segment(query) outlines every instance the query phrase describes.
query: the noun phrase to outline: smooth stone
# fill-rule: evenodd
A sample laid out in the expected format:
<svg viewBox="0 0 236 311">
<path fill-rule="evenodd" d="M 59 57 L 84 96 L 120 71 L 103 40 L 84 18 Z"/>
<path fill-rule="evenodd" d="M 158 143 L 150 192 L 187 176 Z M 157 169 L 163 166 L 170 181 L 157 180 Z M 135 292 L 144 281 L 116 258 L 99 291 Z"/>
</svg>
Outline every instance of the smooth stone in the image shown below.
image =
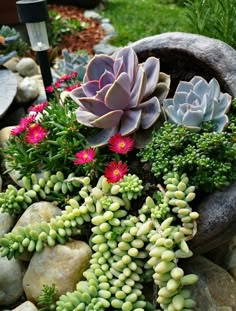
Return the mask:
<svg viewBox="0 0 236 311">
<path fill-rule="evenodd" d="M 132 43 L 131 46 L 137 54 L 140 62 L 144 61 L 150 56 L 160 58 L 161 71 L 171 75 L 171 86 L 172 92 L 175 90 L 177 85 L 180 80 L 184 80 L 189 81 L 194 75 L 199 75 L 208 80 L 214 77 L 218 80 L 223 92 L 227 92 L 234 97 L 236 96 L 236 52 L 232 47 L 221 41 L 203 36 L 194 34 L 178 32 L 170 32 L 145 38 Z"/>
<path fill-rule="evenodd" d="M 193 250 L 194 254 L 200 254 L 205 253 L 226 243 L 236 234 L 236 183 L 234 183 L 228 187 L 222 189 L 214 192 L 206 197 L 203 202 L 196 206 L 196 210 L 200 215 L 199 219 L 197 222 L 197 233 L 194 237 L 189 243 L 190 249 Z"/>
<path fill-rule="evenodd" d="M 228 246 L 228 252 L 226 252 L 224 260 L 225 267 L 234 278 L 236 281 L 236 234 L 231 240 Z"/>
<path fill-rule="evenodd" d="M 8 174 L 14 183 L 20 187 L 23 187 L 23 183 L 21 178 L 20 177 L 20 172 L 16 170 L 12 169 L 14 170 L 8 171 Z M 9 165 L 7 161 L 5 161 L 5 167 L 7 171 L 9 169 Z"/>
<path fill-rule="evenodd" d="M 16 71 L 21 75 L 25 77 L 30 77 L 39 73 L 38 65 L 37 64 L 33 59 L 28 57 L 25 57 L 21 59 L 16 66 Z"/>
<path fill-rule="evenodd" d="M 9 260 L 5 257 L 0 257 L 0 305 L 4 306 L 8 306 L 16 302 L 20 297 L 23 293 L 23 289 L 22 282 L 25 271 L 25 265 L 20 261 L 13 258 Z"/>
<path fill-rule="evenodd" d="M 198 282 L 191 287 L 192 297 L 197 303 L 196 311 L 236 311 L 236 282 L 230 274 L 224 269 L 213 263 L 209 260 L 201 256 L 199 256 L 182 262 L 183 269 L 187 273 L 192 273 L 197 274 L 199 278 Z"/>
<path fill-rule="evenodd" d="M 8 233 L 11 230 L 15 223 L 15 217 L 7 213 L 3 212 L 0 211 L 0 238 L 4 236 L 4 234 Z"/>
<path fill-rule="evenodd" d="M 0 192 L 2 192 L 2 186 L 3 184 L 1 174 L 0 176 Z"/>
<path fill-rule="evenodd" d="M 112 35 L 116 33 L 115 28 L 109 23 L 111 22 L 104 22 L 104 20 L 102 20 L 101 26 L 105 33 L 105 35 L 109 35 L 113 34 Z"/>
<path fill-rule="evenodd" d="M 34 100 L 35 99 L 39 96 L 39 88 L 37 83 L 35 79 L 29 77 L 25 77 L 19 84 L 17 88 L 16 101 L 19 103 L 27 103 Z"/>
<path fill-rule="evenodd" d="M 17 80 L 13 72 L 7 69 L 1 69 L 0 72 L 0 81 L 1 79 L 0 88 L 0 120 L 5 118 L 5 116 L 8 110 L 11 106 L 13 102 L 17 92 Z"/>
<path fill-rule="evenodd" d="M 4 148 L 6 146 L 6 142 L 9 140 L 11 131 L 15 126 L 9 126 L 2 128 L 0 131 L 0 147 Z"/>
<path fill-rule="evenodd" d="M 93 48 L 93 49 L 96 55 L 97 54 L 102 54 L 111 55 L 116 52 L 116 51 L 120 49 L 119 48 L 111 45 L 110 44 L 102 43 L 98 43 L 100 44 L 96 44 Z"/>
<path fill-rule="evenodd" d="M 36 202 L 29 206 L 26 210 L 21 216 L 12 230 L 13 233 L 16 229 L 16 228 L 20 226 L 23 227 L 27 226 L 28 224 L 32 225 L 43 222 L 50 222 L 51 218 L 53 218 L 59 215 L 61 215 L 61 209 L 49 202 L 46 202 L 42 201 L 40 202 Z M 33 254 L 26 249 L 21 255 L 19 258 L 20 259 L 24 261 L 30 261 L 31 258 Z"/>
<path fill-rule="evenodd" d="M 16 71 L 16 67 L 20 60 L 18 57 L 14 57 L 12 58 L 8 61 L 4 63 L 4 67 L 5 67 L 10 70 L 14 72 Z"/>
<path fill-rule="evenodd" d="M 15 228 L 19 226 L 24 227 L 28 225 L 28 224 L 33 225 L 39 223 L 43 221 L 48 222 L 50 222 L 51 218 L 53 218 L 59 215 L 61 215 L 61 209 L 55 205 L 49 202 L 43 201 L 42 201 L 31 204 L 21 216 L 14 227 L 12 231 L 14 232 Z"/>
<path fill-rule="evenodd" d="M 84 17 L 87 18 L 93 19 L 99 22 L 102 20 L 101 14 L 100 16 L 97 12 L 96 12 L 92 10 L 85 10 L 84 13 Z"/>
<path fill-rule="evenodd" d="M 32 302 L 28 301 L 27 301 L 23 303 L 17 307 L 12 310 L 13 311 L 37 311 L 38 309 Z"/>
<path fill-rule="evenodd" d="M 74 291 L 77 283 L 81 280 L 82 274 L 88 267 L 92 252 L 89 246 L 84 241 L 71 241 L 63 245 L 57 245 L 53 248 L 47 247 L 40 253 L 34 253 L 24 277 L 23 282 L 24 291 L 29 301 L 36 302 L 39 295 L 44 285 L 51 286 L 53 283 L 58 291 L 56 298 L 69 291 Z"/>
</svg>

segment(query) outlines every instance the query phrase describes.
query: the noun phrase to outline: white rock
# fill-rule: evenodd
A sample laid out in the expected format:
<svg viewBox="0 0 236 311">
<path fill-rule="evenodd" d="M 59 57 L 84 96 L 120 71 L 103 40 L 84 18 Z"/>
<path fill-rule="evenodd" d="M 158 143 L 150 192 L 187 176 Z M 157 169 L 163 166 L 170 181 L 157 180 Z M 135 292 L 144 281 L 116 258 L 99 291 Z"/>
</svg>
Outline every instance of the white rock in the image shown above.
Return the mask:
<svg viewBox="0 0 236 311">
<path fill-rule="evenodd" d="M 92 253 L 91 249 L 85 242 L 79 241 L 71 241 L 63 245 L 57 245 L 53 248 L 47 247 L 40 253 L 34 253 L 23 280 L 23 286 L 28 300 L 35 302 L 41 291 L 44 285 L 52 286 L 55 283 L 55 287 L 58 291 L 57 299 L 63 294 L 69 291 L 74 291 L 77 283 L 81 280 L 83 272 L 87 269 Z"/>
<path fill-rule="evenodd" d="M 16 127 L 14 126 L 7 126 L 9 127 L 5 127 L 0 130 L 0 147 L 4 148 L 2 147 L 6 146 L 6 142 L 9 140 L 10 134 L 12 129 Z"/>
<path fill-rule="evenodd" d="M 16 67 L 19 62 L 19 58 L 18 57 L 14 57 L 12 58 L 8 61 L 5 63 L 4 62 L 4 67 L 5 67 L 10 70 L 14 72 L 16 71 Z"/>
<path fill-rule="evenodd" d="M 20 82 L 17 88 L 16 101 L 19 103 L 27 103 L 33 100 L 38 97 L 39 93 L 39 88 L 37 83 L 36 80 L 29 77 L 26 77 Z"/>
<path fill-rule="evenodd" d="M 37 63 L 31 58 L 27 57 L 25 57 L 20 60 L 16 67 L 16 71 L 18 71 L 20 75 L 24 76 L 25 77 L 30 77 L 34 75 L 38 74 L 39 71 Z"/>
<path fill-rule="evenodd" d="M 13 258 L 9 260 L 5 257 L 0 257 L 0 305 L 3 306 L 7 306 L 12 304 L 16 302 L 20 297 L 23 293 L 22 281 L 25 271 L 25 265 L 20 261 Z"/>
<path fill-rule="evenodd" d="M 4 236 L 3 235 L 9 232 L 14 225 L 15 221 L 15 217 L 12 216 L 7 213 L 1 212 L 0 213 L 0 238 Z"/>
<path fill-rule="evenodd" d="M 34 304 L 29 301 L 27 301 L 25 302 L 12 310 L 13 311 L 37 311 L 38 309 Z"/>
</svg>

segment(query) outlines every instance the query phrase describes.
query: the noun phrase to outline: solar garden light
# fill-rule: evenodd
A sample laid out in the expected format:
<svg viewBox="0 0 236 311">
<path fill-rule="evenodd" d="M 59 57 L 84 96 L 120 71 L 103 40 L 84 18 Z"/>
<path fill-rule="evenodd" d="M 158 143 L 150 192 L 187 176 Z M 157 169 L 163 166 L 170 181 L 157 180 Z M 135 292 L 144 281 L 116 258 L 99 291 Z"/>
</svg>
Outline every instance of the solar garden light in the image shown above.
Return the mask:
<svg viewBox="0 0 236 311">
<path fill-rule="evenodd" d="M 51 94 L 46 91 L 46 88 L 52 84 L 52 77 L 48 57 L 47 50 L 49 49 L 49 45 L 46 26 L 46 21 L 49 17 L 48 13 L 47 4 L 45 0 L 21 0 L 16 2 L 17 9 L 20 22 L 26 24 L 26 26 L 32 50 L 37 52 L 37 57 L 41 72 L 45 90 L 48 100 Z"/>
</svg>

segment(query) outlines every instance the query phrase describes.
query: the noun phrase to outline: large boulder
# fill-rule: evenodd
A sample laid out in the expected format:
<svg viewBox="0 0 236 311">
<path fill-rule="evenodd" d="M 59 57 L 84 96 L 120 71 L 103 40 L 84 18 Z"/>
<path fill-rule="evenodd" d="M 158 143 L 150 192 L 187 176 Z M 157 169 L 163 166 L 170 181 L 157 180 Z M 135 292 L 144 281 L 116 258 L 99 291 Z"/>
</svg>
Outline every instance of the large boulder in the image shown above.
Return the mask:
<svg viewBox="0 0 236 311">
<path fill-rule="evenodd" d="M 135 42 L 131 46 L 136 52 L 141 63 L 150 56 L 154 56 L 160 58 L 161 70 L 162 71 L 171 75 L 171 92 L 175 90 L 177 85 L 180 80 L 189 80 L 195 75 L 203 76 L 207 81 L 214 77 L 218 80 L 223 91 L 229 93 L 235 97 L 236 95 L 236 51 L 231 47 L 225 43 L 219 40 L 213 39 L 203 36 L 194 34 L 178 32 L 171 32 L 145 38 Z"/>
</svg>

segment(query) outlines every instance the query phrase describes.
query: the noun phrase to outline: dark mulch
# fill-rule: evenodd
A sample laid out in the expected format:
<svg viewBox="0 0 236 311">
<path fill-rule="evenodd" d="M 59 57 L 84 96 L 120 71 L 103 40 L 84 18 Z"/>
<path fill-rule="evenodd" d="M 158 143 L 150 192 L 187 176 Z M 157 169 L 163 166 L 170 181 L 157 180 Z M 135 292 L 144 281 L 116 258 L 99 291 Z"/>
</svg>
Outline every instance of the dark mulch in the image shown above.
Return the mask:
<svg viewBox="0 0 236 311">
<path fill-rule="evenodd" d="M 92 19 L 86 18 L 84 16 L 84 9 L 73 6 L 56 5 L 52 4 L 54 5 L 49 5 L 49 9 L 54 11 L 63 16 L 61 17 L 78 19 L 81 23 L 84 22 L 88 24 L 88 27 L 87 27 L 81 31 L 76 32 L 72 34 L 67 34 L 63 36 L 62 42 L 58 47 L 59 52 L 64 48 L 68 49 L 71 52 L 81 49 L 87 50 L 88 53 L 92 55 L 94 54 L 93 46 L 100 42 L 104 36 L 104 32 L 99 22 Z"/>
</svg>

